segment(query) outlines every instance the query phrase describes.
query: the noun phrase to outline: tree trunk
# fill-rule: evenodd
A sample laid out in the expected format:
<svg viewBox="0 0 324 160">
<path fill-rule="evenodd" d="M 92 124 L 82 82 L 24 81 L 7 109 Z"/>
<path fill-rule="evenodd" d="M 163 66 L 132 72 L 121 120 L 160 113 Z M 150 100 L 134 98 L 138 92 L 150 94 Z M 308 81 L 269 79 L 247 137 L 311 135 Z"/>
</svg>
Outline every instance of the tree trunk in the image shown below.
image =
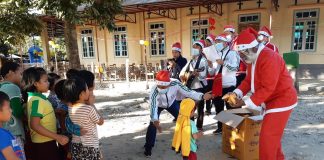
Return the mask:
<svg viewBox="0 0 324 160">
<path fill-rule="evenodd" d="M 66 46 L 69 62 L 69 68 L 78 69 L 80 69 L 80 60 L 78 50 L 77 40 L 76 25 L 69 22 L 70 21 L 65 21 L 65 38 Z"/>
</svg>

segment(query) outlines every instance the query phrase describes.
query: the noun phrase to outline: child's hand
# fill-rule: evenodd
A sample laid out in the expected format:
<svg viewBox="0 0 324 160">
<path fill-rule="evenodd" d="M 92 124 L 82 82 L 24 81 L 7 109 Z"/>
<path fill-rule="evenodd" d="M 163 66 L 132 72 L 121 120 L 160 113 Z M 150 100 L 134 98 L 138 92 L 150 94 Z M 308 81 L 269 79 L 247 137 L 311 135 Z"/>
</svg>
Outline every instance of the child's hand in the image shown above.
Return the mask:
<svg viewBox="0 0 324 160">
<path fill-rule="evenodd" d="M 199 138 L 200 137 L 204 135 L 204 132 L 203 131 L 199 131 L 198 134 Z"/>
<path fill-rule="evenodd" d="M 56 140 L 59 144 L 64 145 L 65 145 L 69 142 L 69 138 L 63 135 L 58 135 L 57 139 Z"/>
<path fill-rule="evenodd" d="M 161 132 L 162 134 L 162 127 L 160 126 L 160 122 L 158 121 L 154 121 L 153 123 L 155 127 L 156 127 L 160 134 Z"/>
<path fill-rule="evenodd" d="M 95 101 L 95 96 L 94 95 L 90 95 L 88 100 L 87 103 L 89 105 L 94 105 Z"/>
<path fill-rule="evenodd" d="M 87 130 L 82 127 L 80 129 L 80 135 L 83 136 L 87 133 Z"/>
</svg>

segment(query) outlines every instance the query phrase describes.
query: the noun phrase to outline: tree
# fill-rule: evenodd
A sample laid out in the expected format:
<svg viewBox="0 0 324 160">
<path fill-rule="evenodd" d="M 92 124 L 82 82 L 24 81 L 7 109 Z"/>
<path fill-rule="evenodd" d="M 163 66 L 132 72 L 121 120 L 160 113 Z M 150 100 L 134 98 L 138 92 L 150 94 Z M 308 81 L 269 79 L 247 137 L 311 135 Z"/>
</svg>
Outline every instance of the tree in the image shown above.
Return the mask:
<svg viewBox="0 0 324 160">
<path fill-rule="evenodd" d="M 65 23 L 65 40 L 70 63 L 70 68 L 80 68 L 80 60 L 78 51 L 77 40 L 76 25 L 81 25 L 87 23 L 85 22 L 93 21 L 100 26 L 101 29 L 107 28 L 110 32 L 115 28 L 114 18 L 115 16 L 122 13 L 122 8 L 121 4 L 119 0 L 40 0 L 39 8 L 44 9 L 53 13 L 57 18 L 62 19 Z"/>
<path fill-rule="evenodd" d="M 0 41 L 7 44 L 16 45 L 20 45 L 24 43 L 25 41 L 25 37 L 28 36 L 38 34 L 41 32 L 42 27 L 43 27 L 41 22 L 38 18 L 37 15 L 30 12 L 31 8 L 35 7 L 33 2 L 32 3 L 27 0 L 0 0 Z"/>
</svg>

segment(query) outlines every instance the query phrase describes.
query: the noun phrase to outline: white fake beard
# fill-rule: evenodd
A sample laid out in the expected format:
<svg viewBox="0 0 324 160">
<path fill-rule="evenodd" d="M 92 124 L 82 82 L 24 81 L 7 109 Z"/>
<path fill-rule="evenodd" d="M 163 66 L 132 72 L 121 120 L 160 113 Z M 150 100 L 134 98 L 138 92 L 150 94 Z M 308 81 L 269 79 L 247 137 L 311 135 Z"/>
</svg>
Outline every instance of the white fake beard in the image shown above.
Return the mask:
<svg viewBox="0 0 324 160">
<path fill-rule="evenodd" d="M 247 63 L 250 64 L 254 62 L 255 62 L 255 61 L 257 57 L 257 53 L 255 53 L 251 50 L 253 49 L 248 49 L 249 53 L 247 56 L 246 54 L 243 60 Z"/>
</svg>

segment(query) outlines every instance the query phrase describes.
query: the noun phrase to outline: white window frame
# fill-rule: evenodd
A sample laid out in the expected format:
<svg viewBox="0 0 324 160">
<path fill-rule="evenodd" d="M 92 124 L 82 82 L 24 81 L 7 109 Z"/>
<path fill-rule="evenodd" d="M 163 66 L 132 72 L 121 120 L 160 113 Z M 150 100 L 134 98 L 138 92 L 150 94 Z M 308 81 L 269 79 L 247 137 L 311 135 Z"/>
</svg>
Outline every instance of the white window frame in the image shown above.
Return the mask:
<svg viewBox="0 0 324 160">
<path fill-rule="evenodd" d="M 165 22 L 155 22 L 153 23 L 149 23 L 148 26 L 149 31 L 150 45 L 149 44 L 150 55 L 153 57 L 163 57 L 167 55 L 166 52 L 166 26 Z M 153 38 L 151 36 L 152 32 L 157 32 L 155 33 L 163 32 L 164 34 L 164 44 L 163 48 L 160 48 L 160 44 L 158 40 L 159 39 L 154 39 L 156 42 L 156 50 L 155 48 L 156 52 L 156 55 L 153 55 L 152 48 L 153 42 L 152 44 Z M 159 29 L 151 29 L 151 25 L 156 25 L 154 24 L 158 25 L 163 24 L 163 28 Z M 162 54 L 160 53 L 161 49 L 162 49 L 164 53 Z"/>
<path fill-rule="evenodd" d="M 252 13 L 250 14 L 241 14 L 237 17 L 240 18 L 238 20 L 239 24 L 243 24 L 254 23 L 259 23 L 260 25 L 261 19 L 261 14 L 259 13 Z M 245 22 L 241 21 L 242 16 L 243 17 L 247 17 L 245 18 L 250 17 L 254 17 L 252 16 L 257 16 L 258 18 L 259 19 L 255 21 L 251 20 L 253 21 L 243 21 Z"/>
<path fill-rule="evenodd" d="M 293 21 L 292 36 L 291 49 L 292 51 L 303 52 L 316 52 L 317 46 L 317 40 L 318 36 L 317 34 L 319 23 L 320 9 L 316 8 L 312 9 L 309 9 L 295 10 L 293 14 Z M 314 44 L 313 49 L 306 49 L 306 36 L 308 28 L 307 22 L 312 22 L 310 21 L 315 21 L 314 38 Z M 301 40 L 302 48 L 300 49 L 296 49 L 294 48 L 295 44 L 295 37 L 296 23 L 299 23 L 297 22 L 304 23 L 303 32 L 301 36 L 302 36 L 302 42 Z M 312 11 L 316 11 L 316 17 L 310 17 L 304 18 L 306 17 L 298 18 L 296 17 L 297 13 L 301 12 L 302 14 L 305 12 L 310 12 Z"/>
<path fill-rule="evenodd" d="M 113 36 L 114 42 L 113 41 L 114 51 L 114 56 L 117 57 L 129 57 L 128 49 L 127 36 L 127 27 L 125 26 L 116 26 L 115 29 Z M 122 38 L 120 37 L 125 36 L 125 40 L 126 44 L 125 43 L 126 47 L 125 50 L 123 49 Z M 116 41 L 115 36 L 119 36 L 119 39 L 118 46 L 116 46 Z M 118 28 L 123 28 L 121 27 L 125 27 L 125 31 L 118 31 Z M 117 55 L 117 52 L 116 47 L 120 48 L 119 49 L 119 55 Z M 126 53 L 126 55 L 123 55 L 123 51 L 127 52 Z"/>
<path fill-rule="evenodd" d="M 83 30 L 82 28 L 80 32 L 81 34 L 81 46 L 82 56 L 83 58 L 87 58 L 91 59 L 95 58 L 95 43 L 93 33 L 93 29 L 91 28 L 83 28 Z M 84 47 L 83 38 L 87 38 L 85 39 L 88 41 L 90 37 L 92 41 L 92 49 L 93 54 L 91 56 L 90 51 L 91 49 L 90 45 L 91 43 L 89 42 L 87 42 L 85 43 L 86 47 L 85 45 Z M 91 33 L 83 34 L 82 32 L 87 30 L 91 31 Z M 83 52 L 86 50 L 86 53 Z"/>
<path fill-rule="evenodd" d="M 190 33 L 191 45 L 195 42 L 193 41 L 197 41 L 199 39 L 194 40 L 193 30 L 195 29 L 196 31 L 198 28 L 198 33 L 200 28 L 200 35 L 202 31 L 202 30 L 206 30 L 207 32 L 203 38 L 206 39 L 209 34 L 209 22 L 207 18 L 202 18 L 204 19 L 200 19 L 200 22 L 206 20 L 207 20 L 207 24 L 201 24 L 200 26 L 198 25 L 195 26 L 193 25 L 194 21 L 197 21 L 198 23 L 199 19 L 193 19 L 189 22 L 191 23 L 190 26 L 191 26 Z"/>
</svg>

